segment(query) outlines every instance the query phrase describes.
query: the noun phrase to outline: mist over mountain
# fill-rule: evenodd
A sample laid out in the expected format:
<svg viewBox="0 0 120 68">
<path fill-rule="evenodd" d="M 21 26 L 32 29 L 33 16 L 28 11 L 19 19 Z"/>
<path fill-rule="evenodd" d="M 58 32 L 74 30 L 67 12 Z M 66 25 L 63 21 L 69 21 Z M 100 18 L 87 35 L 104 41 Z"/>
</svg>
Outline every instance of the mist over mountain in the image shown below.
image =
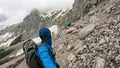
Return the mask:
<svg viewBox="0 0 120 68">
<path fill-rule="evenodd" d="M 0 14 L 0 23 L 5 21 L 9 18 L 7 16 L 1 13 Z"/>
<path fill-rule="evenodd" d="M 6 14 L 8 18 L 8 21 L 6 21 L 1 24 L 0 25 L 10 26 L 11 25 L 22 22 L 22 20 L 23 20 L 25 16 L 29 15 L 31 13 L 32 9 L 36 8 L 37 10 L 41 12 L 45 12 L 53 10 L 61 10 L 66 9 L 64 10 L 69 9 L 73 8 L 72 7 L 72 3 L 73 5 L 74 0 L 16 0 L 18 1 L 14 0 L 9 1 L 5 0 L 0 0 L 0 12 Z"/>
</svg>

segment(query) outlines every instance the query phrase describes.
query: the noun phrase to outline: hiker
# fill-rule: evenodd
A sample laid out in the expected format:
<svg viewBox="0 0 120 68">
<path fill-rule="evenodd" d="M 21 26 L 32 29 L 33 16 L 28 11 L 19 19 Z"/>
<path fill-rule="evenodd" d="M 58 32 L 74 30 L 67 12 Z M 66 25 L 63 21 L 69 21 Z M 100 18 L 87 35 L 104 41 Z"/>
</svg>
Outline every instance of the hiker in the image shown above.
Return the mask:
<svg viewBox="0 0 120 68">
<path fill-rule="evenodd" d="M 74 25 L 71 21 L 67 21 L 69 22 L 66 22 L 67 29 L 66 33 L 70 33 L 75 30 L 76 30 L 76 28 L 72 26 Z"/>
<path fill-rule="evenodd" d="M 39 36 L 41 39 L 42 40 L 40 44 L 39 45 L 37 52 L 37 55 L 39 59 L 42 64 L 43 68 L 57 68 L 56 63 L 55 55 L 53 55 L 53 53 L 51 52 L 53 52 L 52 48 L 52 44 L 51 33 L 49 29 L 44 27 L 40 29 L 39 32 Z"/>
<path fill-rule="evenodd" d="M 69 27 L 71 27 L 72 24 L 71 21 L 67 21 L 69 22 L 66 22 L 66 26 Z"/>
</svg>

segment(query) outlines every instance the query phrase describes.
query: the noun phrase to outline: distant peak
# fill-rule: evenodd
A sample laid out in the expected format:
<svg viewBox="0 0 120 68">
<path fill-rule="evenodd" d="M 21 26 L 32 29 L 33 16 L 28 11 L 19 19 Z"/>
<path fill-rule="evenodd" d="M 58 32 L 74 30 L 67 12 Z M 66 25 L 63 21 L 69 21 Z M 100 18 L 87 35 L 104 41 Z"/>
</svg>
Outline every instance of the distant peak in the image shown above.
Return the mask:
<svg viewBox="0 0 120 68">
<path fill-rule="evenodd" d="M 32 8 L 31 14 L 39 14 L 41 13 L 37 10 L 39 9 L 34 8 L 33 10 Z"/>
</svg>

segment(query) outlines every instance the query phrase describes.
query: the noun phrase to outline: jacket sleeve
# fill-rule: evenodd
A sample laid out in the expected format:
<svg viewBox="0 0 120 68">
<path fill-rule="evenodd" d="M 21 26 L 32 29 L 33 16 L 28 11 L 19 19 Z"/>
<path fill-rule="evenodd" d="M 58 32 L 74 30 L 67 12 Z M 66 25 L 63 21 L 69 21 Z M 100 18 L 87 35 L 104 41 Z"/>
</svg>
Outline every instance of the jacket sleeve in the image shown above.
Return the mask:
<svg viewBox="0 0 120 68">
<path fill-rule="evenodd" d="M 37 54 L 42 63 L 45 68 L 57 68 L 56 65 L 55 63 L 54 65 L 54 61 L 53 63 L 52 59 L 49 54 L 48 49 L 46 46 L 40 46 L 37 51 Z"/>
</svg>

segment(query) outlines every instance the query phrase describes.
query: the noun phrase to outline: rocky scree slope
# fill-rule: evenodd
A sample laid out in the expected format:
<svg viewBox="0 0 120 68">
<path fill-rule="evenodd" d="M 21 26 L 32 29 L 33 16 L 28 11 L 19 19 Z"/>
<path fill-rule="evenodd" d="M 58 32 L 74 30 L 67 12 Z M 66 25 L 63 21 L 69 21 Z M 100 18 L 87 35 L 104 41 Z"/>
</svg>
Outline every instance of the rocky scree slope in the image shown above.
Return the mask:
<svg viewBox="0 0 120 68">
<path fill-rule="evenodd" d="M 26 37 L 22 39 L 24 40 L 30 37 L 36 36 L 38 34 L 36 34 L 39 28 L 39 27 L 44 26 L 59 25 L 60 27 L 64 26 L 64 25 L 66 21 L 70 21 L 74 22 L 78 20 L 83 16 L 86 14 L 100 3 L 103 1 L 101 0 L 89 0 L 91 1 L 86 0 L 82 1 L 84 0 L 75 0 L 73 7 L 71 10 L 67 10 L 61 13 L 61 15 L 59 15 L 61 11 L 62 10 L 55 12 L 53 10 L 53 12 L 52 16 L 45 16 L 47 17 L 42 16 L 43 14 L 36 9 L 33 9 L 31 13 L 25 17 L 23 21 L 21 23 L 13 25 L 9 27 L 8 27 L 4 30 L 0 30 L 0 35 L 5 34 L 7 32 L 15 33 L 15 37 L 17 35 L 22 35 L 20 34 L 25 35 L 22 37 Z"/>
<path fill-rule="evenodd" d="M 53 44 L 56 49 L 57 55 L 57 62 L 60 64 L 61 68 L 119 68 L 120 66 L 120 16 L 120 1 L 118 0 L 108 0 L 110 1 L 106 1 L 98 5 L 95 9 L 91 11 L 86 15 L 80 19 L 80 20 L 76 22 L 74 27 L 75 27 L 78 29 L 72 32 L 67 34 L 66 31 L 66 29 L 61 30 L 61 33 L 58 39 Z"/>
</svg>

